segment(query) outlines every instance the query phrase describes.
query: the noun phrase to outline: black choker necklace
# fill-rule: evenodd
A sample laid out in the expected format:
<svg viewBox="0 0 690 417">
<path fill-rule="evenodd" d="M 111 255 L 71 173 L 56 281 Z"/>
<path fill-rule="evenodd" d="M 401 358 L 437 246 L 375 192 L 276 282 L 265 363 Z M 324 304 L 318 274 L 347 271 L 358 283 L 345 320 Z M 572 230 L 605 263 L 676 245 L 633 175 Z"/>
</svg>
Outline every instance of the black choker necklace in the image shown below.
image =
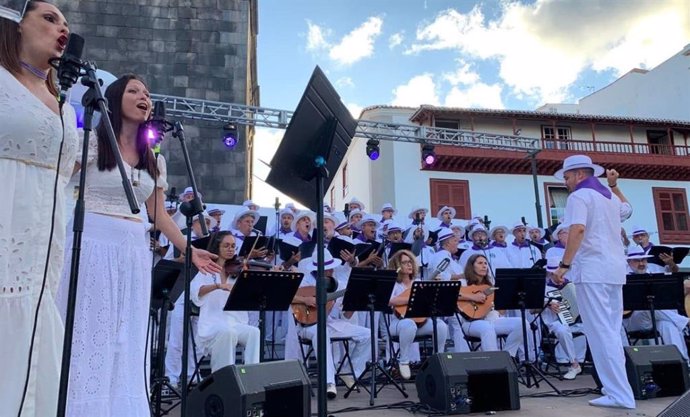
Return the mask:
<svg viewBox="0 0 690 417">
<path fill-rule="evenodd" d="M 46 81 L 48 77 L 47 72 L 43 72 L 43 71 L 23 61 L 20 61 L 20 65 L 27 70 L 37 77 L 43 80 L 44 81 Z"/>
</svg>

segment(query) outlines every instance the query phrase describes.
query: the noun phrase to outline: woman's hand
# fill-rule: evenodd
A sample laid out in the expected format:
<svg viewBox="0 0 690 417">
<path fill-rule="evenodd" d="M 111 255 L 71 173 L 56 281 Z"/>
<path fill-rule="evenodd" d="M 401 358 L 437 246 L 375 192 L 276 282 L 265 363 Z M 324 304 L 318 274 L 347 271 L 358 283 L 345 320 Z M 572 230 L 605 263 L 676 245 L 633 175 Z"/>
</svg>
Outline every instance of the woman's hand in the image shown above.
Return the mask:
<svg viewBox="0 0 690 417">
<path fill-rule="evenodd" d="M 207 274 L 220 273 L 222 268 L 214 262 L 218 257 L 218 256 L 207 251 L 202 249 L 192 248 L 192 262 L 200 272 Z"/>
</svg>

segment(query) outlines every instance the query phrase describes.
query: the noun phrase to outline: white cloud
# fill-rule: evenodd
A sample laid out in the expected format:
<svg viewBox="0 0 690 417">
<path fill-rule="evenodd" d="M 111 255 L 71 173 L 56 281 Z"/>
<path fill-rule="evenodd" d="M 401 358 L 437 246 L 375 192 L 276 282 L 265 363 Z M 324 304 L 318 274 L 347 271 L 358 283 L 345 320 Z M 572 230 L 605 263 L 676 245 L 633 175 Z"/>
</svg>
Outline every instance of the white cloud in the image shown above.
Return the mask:
<svg viewBox="0 0 690 417">
<path fill-rule="evenodd" d="M 416 34 L 416 42 L 405 52 L 411 54 L 432 50 L 455 49 L 467 60 L 481 60 L 494 59 L 499 62 L 499 76 L 517 97 L 528 97 L 545 102 L 562 101 L 566 96 L 569 87 L 575 82 L 582 71 L 589 68 L 599 71 L 611 69 L 620 75 L 637 66 L 650 67 L 658 64 L 680 50 L 690 37 L 690 3 L 685 0 L 667 0 L 659 1 L 637 0 L 622 1 L 592 0 L 587 1 L 537 0 L 531 5 L 509 0 L 500 4 L 502 9 L 495 19 L 486 19 L 480 4 L 464 14 L 452 9 L 439 13 L 434 20 L 419 27 Z"/>
<path fill-rule="evenodd" d="M 406 84 L 396 87 L 393 92 L 394 96 L 391 104 L 397 106 L 408 106 L 415 107 L 423 104 L 438 105 L 440 101 L 436 92 L 436 85 L 432 75 L 427 73 L 413 77 Z"/>
<path fill-rule="evenodd" d="M 458 62 L 458 66 L 455 72 L 451 73 L 447 73 L 443 74 L 443 78 L 454 86 L 458 84 L 473 84 L 478 82 L 480 78 L 478 73 L 472 70 L 470 64 L 464 61 L 459 59 Z"/>
<path fill-rule="evenodd" d="M 478 108 L 502 109 L 505 107 L 501 98 L 502 87 L 498 84 L 488 85 L 484 83 L 477 83 L 465 88 L 456 86 L 451 88 L 445 99 L 444 105 L 449 107 Z"/>
<path fill-rule="evenodd" d="M 307 20 L 308 29 L 307 38 L 307 45 L 306 47 L 308 51 L 318 51 L 327 48 L 329 46 L 326 40 L 327 35 L 330 33 L 330 30 L 322 27 L 311 22 L 312 21 Z"/>
<path fill-rule="evenodd" d="M 360 119 L 359 118 L 364 107 L 358 104 L 354 103 L 345 103 L 346 108 L 350 111 L 351 115 L 356 119 Z"/>
<path fill-rule="evenodd" d="M 340 42 L 332 47 L 329 53 L 329 57 L 336 62 L 342 65 L 351 65 L 365 58 L 372 56 L 374 51 L 374 43 L 381 33 L 381 29 L 384 21 L 378 17 L 371 17 L 362 24 L 343 37 Z"/>
<path fill-rule="evenodd" d="M 353 88 L 355 85 L 351 77 L 342 77 L 335 81 L 335 83 L 336 87 L 343 88 Z"/>
<path fill-rule="evenodd" d="M 404 32 L 399 32 L 390 36 L 388 40 L 388 44 L 390 49 L 394 49 L 397 46 L 401 45 L 404 39 Z"/>
</svg>

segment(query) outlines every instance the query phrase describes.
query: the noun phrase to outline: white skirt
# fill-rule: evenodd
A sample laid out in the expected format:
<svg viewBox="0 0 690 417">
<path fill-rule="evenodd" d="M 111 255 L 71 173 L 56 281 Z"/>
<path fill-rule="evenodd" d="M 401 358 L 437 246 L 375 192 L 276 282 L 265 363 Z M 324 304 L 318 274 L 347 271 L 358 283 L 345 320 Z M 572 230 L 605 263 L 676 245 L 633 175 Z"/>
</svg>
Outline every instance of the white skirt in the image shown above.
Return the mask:
<svg viewBox="0 0 690 417">
<path fill-rule="evenodd" d="M 151 286 L 151 257 L 145 224 L 103 215 L 86 213 L 79 270 L 74 332 L 72 345 L 67 414 L 71 417 L 90 417 L 96 415 L 103 417 L 149 417 L 148 394 L 145 383 L 149 375 L 145 361 L 147 329 Z M 65 267 L 57 298 L 58 306 L 64 319 L 66 310 L 71 252 L 66 255 Z M 67 248 L 72 246 L 72 236 L 67 238 Z"/>
</svg>

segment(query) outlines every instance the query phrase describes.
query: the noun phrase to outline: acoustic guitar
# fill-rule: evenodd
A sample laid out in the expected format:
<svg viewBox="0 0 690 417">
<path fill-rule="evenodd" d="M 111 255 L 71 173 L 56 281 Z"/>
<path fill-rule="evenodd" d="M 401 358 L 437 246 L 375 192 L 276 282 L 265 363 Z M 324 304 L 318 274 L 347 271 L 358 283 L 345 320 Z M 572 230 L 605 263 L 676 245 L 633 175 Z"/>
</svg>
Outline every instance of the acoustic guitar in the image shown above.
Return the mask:
<svg viewBox="0 0 690 417">
<path fill-rule="evenodd" d="M 397 318 L 401 320 L 404 319 L 406 314 L 408 305 L 407 304 L 394 307 L 394 311 Z M 415 317 L 410 319 L 412 320 L 419 326 L 423 325 L 427 319 L 426 317 Z M 411 287 L 402 292 L 399 296 L 409 299 L 411 290 Z"/>
<path fill-rule="evenodd" d="M 486 284 L 481 284 L 477 285 L 470 285 L 460 288 L 460 295 L 464 296 L 468 296 L 479 293 L 484 293 L 486 296 L 486 301 L 483 303 L 477 303 L 473 301 L 465 300 L 458 300 L 458 309 L 461 315 L 468 320 L 476 320 L 483 319 L 489 312 L 493 310 L 494 305 L 494 292 L 499 288 Z"/>
<path fill-rule="evenodd" d="M 316 324 L 318 319 L 317 311 L 316 307 L 311 307 L 301 303 L 291 303 L 294 318 L 298 324 L 306 327 Z M 337 298 L 342 297 L 345 293 L 346 289 L 343 289 L 327 294 L 326 311 L 326 315 L 329 315 L 334 305 Z M 306 297 L 316 297 L 316 286 L 306 286 L 298 289 L 296 293 L 297 296 Z"/>
</svg>

